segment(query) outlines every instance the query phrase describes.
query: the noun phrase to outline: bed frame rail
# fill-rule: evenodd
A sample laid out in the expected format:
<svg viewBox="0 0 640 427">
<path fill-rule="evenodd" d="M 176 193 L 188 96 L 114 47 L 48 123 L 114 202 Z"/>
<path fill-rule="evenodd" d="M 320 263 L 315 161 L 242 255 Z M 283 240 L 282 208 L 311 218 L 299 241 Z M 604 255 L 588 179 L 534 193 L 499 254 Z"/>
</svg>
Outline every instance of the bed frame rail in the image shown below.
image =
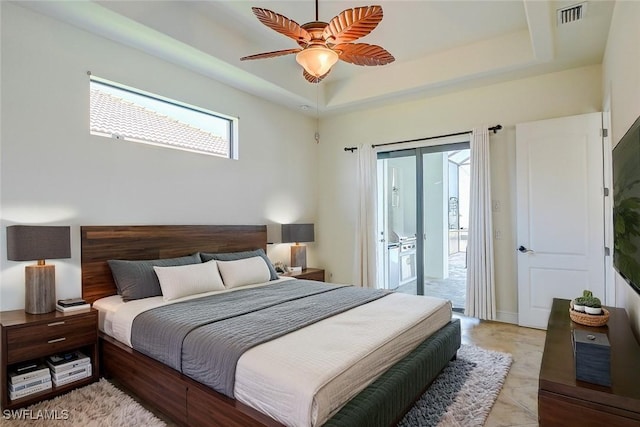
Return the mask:
<svg viewBox="0 0 640 427">
<path fill-rule="evenodd" d="M 105 334 L 100 334 L 102 371 L 107 378 L 114 378 L 121 384 L 132 391 L 148 405 L 165 414 L 178 424 L 196 427 L 203 426 L 237 427 L 254 426 L 283 427 L 280 423 L 248 406 L 229 398 L 130 348 Z M 395 425 L 399 421 L 453 357 L 460 346 L 461 334 L 459 320 L 454 319 L 422 343 L 416 349 L 395 365 L 350 401 L 326 423 L 324 427 L 385 427 Z"/>
</svg>

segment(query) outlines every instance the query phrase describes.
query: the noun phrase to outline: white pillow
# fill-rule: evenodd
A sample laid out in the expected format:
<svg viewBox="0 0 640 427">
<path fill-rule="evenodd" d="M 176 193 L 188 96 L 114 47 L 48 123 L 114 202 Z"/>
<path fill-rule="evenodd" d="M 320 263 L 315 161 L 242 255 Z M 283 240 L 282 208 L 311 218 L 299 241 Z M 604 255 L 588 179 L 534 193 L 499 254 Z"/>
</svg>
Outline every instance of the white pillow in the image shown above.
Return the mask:
<svg viewBox="0 0 640 427">
<path fill-rule="evenodd" d="M 227 289 L 254 284 L 268 282 L 271 277 L 270 271 L 266 263 L 262 257 L 257 256 L 238 260 L 228 261 L 217 261 L 219 270 L 223 280 L 224 285 Z"/>
<path fill-rule="evenodd" d="M 164 300 L 167 301 L 182 297 L 211 291 L 224 290 L 224 285 L 217 266 L 217 261 L 213 260 L 204 263 L 200 263 L 181 266 L 163 267 L 153 266 L 158 277 Z"/>
</svg>

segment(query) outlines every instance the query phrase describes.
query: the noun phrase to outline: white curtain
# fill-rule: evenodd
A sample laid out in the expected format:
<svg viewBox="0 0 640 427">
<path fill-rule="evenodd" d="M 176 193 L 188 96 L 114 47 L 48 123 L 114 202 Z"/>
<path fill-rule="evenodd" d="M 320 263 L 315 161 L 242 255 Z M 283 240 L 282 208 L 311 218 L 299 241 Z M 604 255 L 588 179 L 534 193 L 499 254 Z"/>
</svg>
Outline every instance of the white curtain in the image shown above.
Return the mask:
<svg viewBox="0 0 640 427">
<path fill-rule="evenodd" d="M 490 181 L 490 161 L 489 132 L 487 127 L 473 129 L 470 144 L 470 167 L 471 181 L 470 197 L 469 240 L 467 250 L 467 289 L 465 315 L 482 319 L 493 320 L 496 316 L 493 243 L 491 186 Z"/>
<path fill-rule="evenodd" d="M 357 151 L 357 177 L 358 191 L 357 208 L 355 258 L 354 267 L 355 265 L 354 280 L 356 285 L 367 288 L 376 288 L 376 282 L 376 196 L 376 154 L 370 144 L 362 144 Z"/>
</svg>

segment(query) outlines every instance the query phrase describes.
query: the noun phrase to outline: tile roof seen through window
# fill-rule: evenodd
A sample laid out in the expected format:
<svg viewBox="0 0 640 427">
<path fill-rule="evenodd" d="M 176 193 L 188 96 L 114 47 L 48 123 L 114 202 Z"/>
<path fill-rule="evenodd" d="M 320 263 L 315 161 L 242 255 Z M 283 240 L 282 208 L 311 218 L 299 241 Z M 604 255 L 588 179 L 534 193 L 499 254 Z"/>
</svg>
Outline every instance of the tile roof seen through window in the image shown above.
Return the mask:
<svg viewBox="0 0 640 427">
<path fill-rule="evenodd" d="M 94 88 L 90 95 L 90 132 L 107 136 L 174 147 L 221 156 L 229 157 L 229 142 L 219 136 L 143 107 L 132 102 Z"/>
</svg>

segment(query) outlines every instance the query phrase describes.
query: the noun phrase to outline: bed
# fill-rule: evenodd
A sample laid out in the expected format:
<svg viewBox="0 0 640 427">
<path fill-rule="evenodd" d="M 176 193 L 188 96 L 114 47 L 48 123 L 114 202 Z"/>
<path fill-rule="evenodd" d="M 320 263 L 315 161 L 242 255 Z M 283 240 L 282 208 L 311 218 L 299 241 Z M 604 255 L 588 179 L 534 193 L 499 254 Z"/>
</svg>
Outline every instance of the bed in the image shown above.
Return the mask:
<svg viewBox="0 0 640 427">
<path fill-rule="evenodd" d="M 251 391 L 234 396 L 219 392 L 162 363 L 131 348 L 121 336 L 117 340 L 104 324 L 106 312 L 103 306 L 100 312 L 102 330 L 100 334 L 101 366 L 104 375 L 113 377 L 179 424 L 239 426 L 252 425 L 291 425 L 295 422 L 281 417 L 245 395 L 255 392 L 256 385 L 270 383 L 263 379 L 257 381 L 242 379 L 245 371 L 261 373 L 261 369 L 254 368 L 267 360 L 277 360 L 284 355 L 275 343 L 279 340 L 293 340 L 299 334 L 326 322 L 352 323 L 352 319 L 339 316 L 355 316 L 362 307 L 353 308 L 307 327 L 251 349 L 238 362 L 236 389 Z M 171 258 L 202 252 L 234 252 L 266 247 L 266 226 L 88 226 L 81 228 L 83 297 L 91 302 L 107 300 L 117 292 L 107 261 L 112 259 L 131 260 Z M 414 343 L 389 342 L 383 353 L 396 357 L 382 373 L 353 391 L 346 404 L 339 409 L 325 411 L 320 424 L 352 426 L 390 425 L 396 422 L 455 354 L 460 345 L 459 322 L 450 320 L 450 315 L 444 322 L 441 317 L 437 331 L 414 339 Z M 348 384 L 357 383 L 361 373 L 346 373 L 340 387 L 324 394 L 325 400 L 329 400 Z M 394 304 L 385 301 L 401 296 L 395 295 L 364 304 L 367 308 L 374 307 L 380 312 L 393 309 Z M 320 353 L 316 350 L 306 354 L 300 349 L 301 354 L 291 356 L 305 359 Z M 394 356 L 395 348 L 410 345 L 403 356 Z M 262 288 L 283 289 L 291 284 L 275 283 Z M 266 406 L 287 403 L 275 396 Z M 262 395 L 270 396 L 281 389 L 275 390 L 266 387 Z M 303 348 L 295 341 L 286 341 L 290 348 Z M 426 323 L 411 329 L 423 333 Z M 301 283 L 300 288 L 310 288 L 316 285 Z M 355 367 L 367 363 L 363 356 Z M 291 388 L 290 397 L 297 395 L 296 388 Z M 345 288 L 345 292 L 356 292 L 356 288 Z M 284 405 L 282 411 L 286 412 L 292 409 Z M 319 363 L 324 362 L 321 354 L 317 358 Z"/>
</svg>

